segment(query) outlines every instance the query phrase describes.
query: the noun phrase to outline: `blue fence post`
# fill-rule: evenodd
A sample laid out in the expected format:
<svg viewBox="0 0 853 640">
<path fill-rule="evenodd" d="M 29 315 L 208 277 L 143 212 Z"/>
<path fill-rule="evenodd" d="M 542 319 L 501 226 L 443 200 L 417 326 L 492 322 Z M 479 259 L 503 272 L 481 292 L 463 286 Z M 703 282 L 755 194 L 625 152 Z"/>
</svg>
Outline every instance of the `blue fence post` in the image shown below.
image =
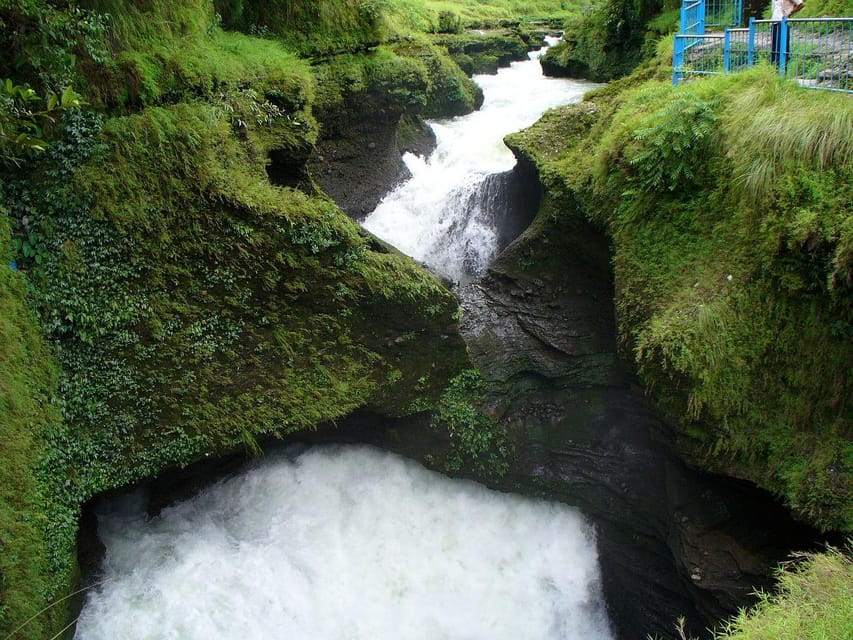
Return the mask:
<svg viewBox="0 0 853 640">
<path fill-rule="evenodd" d="M 736 15 L 735 13 L 736 20 L 736 26 L 742 26 L 743 8 L 743 0 L 736 0 Z"/>
<path fill-rule="evenodd" d="M 679 79 L 679 69 L 683 66 L 684 54 L 684 42 L 682 38 L 676 35 L 674 45 L 673 68 L 673 86 L 677 86 Z"/>
<path fill-rule="evenodd" d="M 691 2 L 691 0 L 682 0 L 682 3 L 680 15 L 681 20 L 679 33 L 683 34 L 687 33 L 687 7 Z"/>
<path fill-rule="evenodd" d="M 788 21 L 786 17 L 783 17 L 780 24 L 779 47 L 779 67 L 780 73 L 783 78 L 786 74 L 786 70 L 788 54 L 788 38 L 789 34 Z"/>
<path fill-rule="evenodd" d="M 729 28 L 724 29 L 724 38 L 723 42 L 724 52 L 724 73 L 729 73 L 731 66 L 731 36 Z"/>
<path fill-rule="evenodd" d="M 756 26 L 754 17 L 750 17 L 749 22 L 748 42 L 747 61 L 747 65 L 750 67 L 754 65 L 755 45 Z"/>
<path fill-rule="evenodd" d="M 702 36 L 705 32 L 706 13 L 706 0 L 699 0 L 698 15 L 700 16 L 698 24 L 696 33 Z"/>
</svg>

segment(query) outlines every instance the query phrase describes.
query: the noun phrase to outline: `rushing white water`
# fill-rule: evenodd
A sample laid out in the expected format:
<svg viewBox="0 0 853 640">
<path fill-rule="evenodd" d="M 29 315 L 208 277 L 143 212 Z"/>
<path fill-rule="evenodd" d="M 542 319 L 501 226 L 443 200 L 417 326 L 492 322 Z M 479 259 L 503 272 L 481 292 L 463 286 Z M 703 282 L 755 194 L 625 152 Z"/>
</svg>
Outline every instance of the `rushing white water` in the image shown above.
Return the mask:
<svg viewBox="0 0 853 640">
<path fill-rule="evenodd" d="M 326 447 L 272 457 L 149 520 L 139 500 L 125 500 L 99 516 L 99 531 L 106 548 L 103 585 L 88 594 L 75 637 L 81 640 L 502 640 L 610 640 L 601 594 L 593 532 L 577 511 L 566 506 L 491 491 L 473 483 L 449 479 L 394 455 L 366 447 Z"/>
<path fill-rule="evenodd" d="M 406 153 L 404 159 L 413 176 L 387 195 L 380 204 L 362 223 L 365 228 L 410 256 L 426 264 L 453 281 L 461 282 L 482 272 L 497 252 L 497 235 L 489 212 L 471 204 L 478 201 L 472 197 L 488 175 L 509 170 L 515 165 L 515 158 L 502 141 L 506 135 L 530 126 L 549 108 L 578 101 L 585 92 L 596 85 L 584 81 L 548 78 L 542 75 L 537 51 L 527 61 L 517 62 L 493 75 L 477 75 L 474 79 L 484 90 L 484 105 L 478 112 L 448 120 L 430 123 L 436 135 L 437 147 L 428 159 Z"/>
</svg>

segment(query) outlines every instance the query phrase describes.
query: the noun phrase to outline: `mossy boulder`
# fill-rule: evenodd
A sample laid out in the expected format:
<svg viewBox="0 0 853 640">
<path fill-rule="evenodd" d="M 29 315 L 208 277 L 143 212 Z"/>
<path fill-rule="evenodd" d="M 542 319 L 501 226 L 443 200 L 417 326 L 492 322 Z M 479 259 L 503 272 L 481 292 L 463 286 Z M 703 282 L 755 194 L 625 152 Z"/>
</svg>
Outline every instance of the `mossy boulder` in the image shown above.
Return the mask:
<svg viewBox="0 0 853 640">
<path fill-rule="evenodd" d="M 434 38 L 435 43 L 447 49 L 454 61 L 469 75 L 481 73 L 496 73 L 499 67 L 506 67 L 512 62 L 526 59 L 529 46 L 520 32 L 516 29 L 497 29 L 487 31 L 477 30 L 441 35 Z"/>
</svg>

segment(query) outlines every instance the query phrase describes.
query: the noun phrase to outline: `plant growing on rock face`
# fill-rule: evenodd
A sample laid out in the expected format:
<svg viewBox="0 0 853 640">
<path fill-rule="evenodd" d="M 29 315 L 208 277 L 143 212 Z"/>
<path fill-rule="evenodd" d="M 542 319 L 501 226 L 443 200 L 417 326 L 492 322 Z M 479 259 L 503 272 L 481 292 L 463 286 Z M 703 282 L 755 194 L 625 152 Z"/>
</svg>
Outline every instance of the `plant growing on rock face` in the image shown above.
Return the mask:
<svg viewBox="0 0 853 640">
<path fill-rule="evenodd" d="M 467 466 L 476 472 L 490 476 L 502 477 L 509 469 L 509 461 L 513 453 L 513 447 L 497 423 L 479 408 L 485 398 L 487 386 L 477 370 L 471 369 L 464 371 L 450 381 L 439 401 L 437 410 L 431 421 L 432 429 L 446 431 L 450 439 L 450 451 L 445 461 L 445 469 L 457 473 Z"/>
</svg>

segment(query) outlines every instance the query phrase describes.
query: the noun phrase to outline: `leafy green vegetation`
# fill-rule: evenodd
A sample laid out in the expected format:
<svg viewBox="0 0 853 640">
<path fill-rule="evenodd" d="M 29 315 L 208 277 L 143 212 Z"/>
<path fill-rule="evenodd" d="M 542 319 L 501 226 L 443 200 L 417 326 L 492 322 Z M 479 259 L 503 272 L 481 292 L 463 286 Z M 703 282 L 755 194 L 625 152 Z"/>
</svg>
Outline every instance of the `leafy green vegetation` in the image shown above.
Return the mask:
<svg viewBox="0 0 853 640">
<path fill-rule="evenodd" d="M 11 162 L 0 183 L 2 265 L 0 272 L 0 352 L 5 374 L 0 383 L 3 491 L 0 495 L 3 558 L 0 562 L 0 636 L 5 636 L 39 610 L 58 601 L 15 633 L 16 638 L 51 638 L 65 625 L 66 605 L 76 574 L 76 532 L 81 505 L 99 492 L 125 486 L 173 467 L 234 450 L 257 452 L 264 440 L 312 428 L 364 406 L 391 416 L 405 414 L 418 404 L 433 404 L 449 378 L 467 363 L 464 345 L 453 332 L 457 300 L 436 280 L 406 258 L 370 239 L 314 186 L 302 167 L 320 130 L 313 114 L 368 94 L 391 113 L 470 110 L 478 99 L 470 81 L 442 50 L 423 36 L 349 54 L 349 58 L 312 68 L 281 40 L 258 28 L 254 34 L 223 31 L 211 1 L 133 3 L 90 0 L 81 9 L 27 1 L 0 3 L 5 48 L 0 59 L 34 88 L 10 83 L 2 107 L 4 156 Z M 50 98 L 58 80 L 71 79 L 90 107 L 73 91 Z M 54 138 L 44 145 L 45 122 L 53 126 Z M 19 142 L 42 153 L 24 153 L 14 146 Z"/>
<path fill-rule="evenodd" d="M 550 115 L 529 132 L 510 139 L 538 163 L 551 197 L 564 202 L 564 215 L 581 215 L 604 227 L 614 240 L 617 314 L 622 348 L 658 402 L 681 424 L 685 446 L 709 468 L 748 478 L 784 497 L 793 510 L 826 529 L 853 530 L 853 461 L 850 365 L 853 359 L 849 297 L 853 283 L 850 189 L 853 165 L 849 132 L 853 123 L 853 109 L 846 97 L 818 95 L 781 82 L 772 69 L 762 69 L 673 88 L 666 79 L 630 87 L 632 80 L 588 95 L 589 102 Z M 554 148 L 555 136 L 567 143 Z"/>
<path fill-rule="evenodd" d="M 35 318 L 27 305 L 25 278 L 8 266 L 12 257 L 9 244 L 0 242 L 0 370 L 4 373 L 0 382 L 0 432 L 3 444 L 0 448 L 0 551 L 0 628 L 5 636 L 19 622 L 32 616 L 62 588 L 70 587 L 73 575 L 69 573 L 56 574 L 50 572 L 44 529 L 40 514 L 45 512 L 46 505 L 35 474 L 43 439 L 61 420 L 56 404 L 57 372 L 47 346 L 42 338 Z M 63 607 L 57 607 L 30 624 L 27 633 L 34 638 L 44 637 L 63 620 L 68 611 Z M 0 235 L 9 238 L 9 220 L 0 214 Z"/>
<path fill-rule="evenodd" d="M 747 609 L 743 609 L 713 634 L 714 640 L 827 640 L 853 637 L 853 562 L 849 549 L 841 550 L 830 547 L 826 552 L 795 554 L 794 559 L 781 565 L 776 571 L 777 585 L 773 593 L 758 591 L 758 603 Z M 679 640 L 693 640 L 685 630 L 686 622 L 682 617 L 674 626 Z"/>
<path fill-rule="evenodd" d="M 363 406 L 393 416 L 437 406 L 436 428 L 446 430 L 452 444 L 448 465 L 499 474 L 513 451 L 493 422 L 473 408 L 485 389 L 469 370 L 446 383 L 466 365 L 464 346 L 454 333 L 456 298 L 409 260 L 367 237 L 319 192 L 302 167 L 324 125 L 354 106 L 381 117 L 465 114 L 482 99 L 476 87 L 444 49 L 449 47 L 470 73 L 519 54 L 529 36 L 516 25 L 521 16 L 581 20 L 579 8 L 564 1 L 345 0 L 337 2 L 223 0 L 42 2 L 37 0 L 0 0 L 0 61 L 14 80 L 0 108 L 3 132 L 44 153 L 14 153 L 0 184 L 0 233 L 12 241 L 0 243 L 0 424 L 5 439 L 0 455 L 0 636 L 71 591 L 77 524 L 82 503 L 97 494 L 227 450 L 257 451 L 265 439 L 312 428 Z M 655 87 L 625 92 L 638 79 L 668 75 L 659 59 L 630 80 L 613 83 L 573 110 L 550 113 L 541 126 L 523 136 L 549 190 L 548 212 L 587 216 L 609 229 L 617 245 L 618 302 L 624 348 L 665 407 L 679 417 L 700 458 L 780 491 L 797 510 L 827 527 L 849 526 L 849 380 L 851 248 L 850 193 L 849 112 L 780 84 L 768 71 L 719 82 L 715 89 Z M 599 52 L 604 65 L 629 28 L 631 51 L 642 45 L 638 30 L 652 7 L 612 5 L 594 26 L 610 40 Z M 52 637 L 65 623 L 64 603 L 29 621 L 16 638 Z M 72 85 L 92 107 L 84 111 L 77 97 L 54 114 L 49 96 Z M 55 120 L 55 140 L 44 150 L 45 117 Z M 572 144 L 550 144 L 557 132 Z"/>
<path fill-rule="evenodd" d="M 563 41 L 548 51 L 543 60 L 543 68 L 547 74 L 557 76 L 582 77 L 597 81 L 605 81 L 622 76 L 630 72 L 651 52 L 658 37 L 666 33 L 673 24 L 673 13 L 679 3 L 650 0 L 642 2 L 627 2 L 623 0 L 606 0 L 591 6 L 590 10 L 571 15 L 566 20 L 564 26 L 566 33 Z M 660 17 L 663 11 L 668 17 Z"/>
<path fill-rule="evenodd" d="M 61 95 L 52 93 L 43 101 L 33 89 L 27 85 L 15 85 L 9 78 L 0 83 L 0 165 L 20 164 L 23 154 L 44 151 L 47 143 L 43 138 L 47 137 L 56 123 L 56 117 L 64 110 L 80 107 L 82 103 L 81 96 L 67 86 Z"/>
<path fill-rule="evenodd" d="M 471 469 L 481 477 L 502 477 L 509 469 L 510 459 L 514 452 L 512 443 L 494 420 L 482 412 L 478 407 L 485 399 L 489 387 L 476 370 L 469 369 L 462 372 L 450 381 L 439 401 L 431 424 L 433 429 L 446 433 L 451 447 L 443 465 L 448 471 L 455 472 L 465 469 Z"/>
</svg>

